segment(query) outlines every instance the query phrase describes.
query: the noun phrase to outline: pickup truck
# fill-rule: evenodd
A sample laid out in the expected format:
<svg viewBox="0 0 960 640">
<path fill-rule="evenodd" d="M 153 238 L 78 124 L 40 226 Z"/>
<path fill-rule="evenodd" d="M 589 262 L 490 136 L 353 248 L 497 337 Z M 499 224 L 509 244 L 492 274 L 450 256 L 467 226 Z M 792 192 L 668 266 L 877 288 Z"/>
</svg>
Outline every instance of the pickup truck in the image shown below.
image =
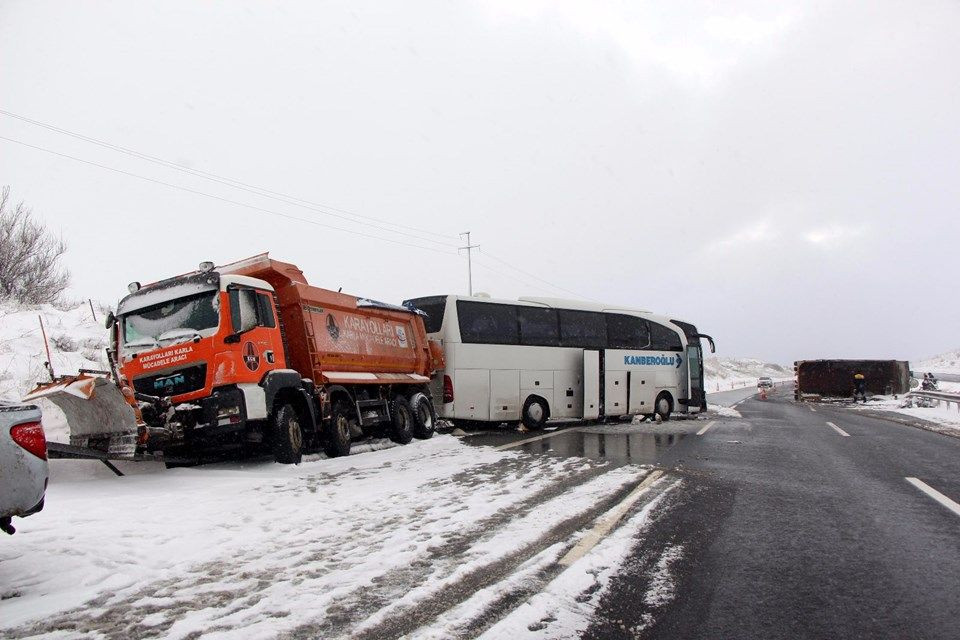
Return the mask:
<svg viewBox="0 0 960 640">
<path fill-rule="evenodd" d="M 11 522 L 14 516 L 25 517 L 43 509 L 45 492 L 48 480 L 48 467 L 45 435 L 41 423 L 41 412 L 37 407 L 30 405 L 0 403 L 0 530 L 12 535 L 16 531 Z"/>
</svg>

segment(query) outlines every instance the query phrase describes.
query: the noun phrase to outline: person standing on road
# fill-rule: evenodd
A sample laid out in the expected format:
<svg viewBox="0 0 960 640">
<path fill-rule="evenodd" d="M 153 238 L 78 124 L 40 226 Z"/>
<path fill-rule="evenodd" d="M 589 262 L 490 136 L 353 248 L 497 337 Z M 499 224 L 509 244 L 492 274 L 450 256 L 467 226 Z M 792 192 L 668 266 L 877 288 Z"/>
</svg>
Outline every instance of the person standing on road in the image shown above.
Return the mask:
<svg viewBox="0 0 960 640">
<path fill-rule="evenodd" d="M 854 376 L 854 401 L 856 401 L 859 396 L 865 404 L 866 399 L 865 394 L 866 388 L 865 375 L 859 371 Z"/>
</svg>

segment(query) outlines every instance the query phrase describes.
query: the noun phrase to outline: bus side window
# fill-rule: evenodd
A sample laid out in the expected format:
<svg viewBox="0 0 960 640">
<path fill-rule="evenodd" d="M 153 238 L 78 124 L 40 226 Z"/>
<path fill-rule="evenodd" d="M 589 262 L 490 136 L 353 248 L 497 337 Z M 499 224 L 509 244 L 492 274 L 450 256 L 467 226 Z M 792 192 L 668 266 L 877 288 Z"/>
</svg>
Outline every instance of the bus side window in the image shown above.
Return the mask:
<svg viewBox="0 0 960 640">
<path fill-rule="evenodd" d="M 520 335 L 520 344 L 540 346 L 560 346 L 560 340 L 558 318 L 556 310 L 548 308 L 518 306 L 516 309 Z"/>
<path fill-rule="evenodd" d="M 678 334 L 673 330 L 667 327 L 650 321 L 651 343 L 650 350 L 671 351 L 683 351 L 682 342 Z"/>
<path fill-rule="evenodd" d="M 650 344 L 650 331 L 646 321 L 637 317 L 618 314 L 606 314 L 607 326 L 607 348 L 616 349 L 632 349 L 637 350 L 646 349 Z"/>
<path fill-rule="evenodd" d="M 466 343 L 497 344 L 519 344 L 516 307 L 509 305 L 458 300 L 457 307 L 462 341 Z"/>
<path fill-rule="evenodd" d="M 603 313 L 574 310 L 564 310 L 559 310 L 561 346 L 587 348 L 606 348 L 607 337 L 606 332 L 606 321 Z"/>
</svg>

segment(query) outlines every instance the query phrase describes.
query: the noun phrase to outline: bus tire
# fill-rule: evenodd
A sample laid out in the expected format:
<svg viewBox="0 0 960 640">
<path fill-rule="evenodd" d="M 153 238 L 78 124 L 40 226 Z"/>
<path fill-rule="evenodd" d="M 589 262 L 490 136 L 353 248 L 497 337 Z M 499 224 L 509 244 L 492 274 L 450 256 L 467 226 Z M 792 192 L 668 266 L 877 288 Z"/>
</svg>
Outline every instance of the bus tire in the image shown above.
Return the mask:
<svg viewBox="0 0 960 640">
<path fill-rule="evenodd" d="M 437 418 L 435 409 L 431 399 L 425 394 L 421 392 L 417 392 L 410 397 L 409 403 L 413 418 L 413 436 L 419 439 L 429 439 L 434 435 L 436 428 Z"/>
<path fill-rule="evenodd" d="M 341 400 L 334 403 L 330 422 L 325 426 L 324 451 L 329 458 L 349 455 L 351 446 L 351 434 L 350 425 L 351 411 L 349 405 Z"/>
<path fill-rule="evenodd" d="M 528 430 L 540 430 L 545 426 L 549 416 L 549 408 L 545 400 L 535 396 L 531 396 L 525 401 L 521 414 L 521 422 Z"/>
<path fill-rule="evenodd" d="M 655 404 L 655 411 L 662 421 L 669 421 L 673 406 L 672 400 L 670 394 L 666 392 L 662 392 L 657 397 Z"/>
<path fill-rule="evenodd" d="M 280 405 L 274 413 L 272 421 L 272 440 L 274 457 L 276 462 L 284 464 L 299 464 L 302 459 L 303 435 L 298 415 L 292 405 L 285 403 Z"/>
<path fill-rule="evenodd" d="M 414 415 L 410 404 L 405 397 L 401 395 L 394 396 L 392 422 L 390 430 L 390 439 L 396 443 L 404 445 L 410 442 L 413 438 Z"/>
</svg>

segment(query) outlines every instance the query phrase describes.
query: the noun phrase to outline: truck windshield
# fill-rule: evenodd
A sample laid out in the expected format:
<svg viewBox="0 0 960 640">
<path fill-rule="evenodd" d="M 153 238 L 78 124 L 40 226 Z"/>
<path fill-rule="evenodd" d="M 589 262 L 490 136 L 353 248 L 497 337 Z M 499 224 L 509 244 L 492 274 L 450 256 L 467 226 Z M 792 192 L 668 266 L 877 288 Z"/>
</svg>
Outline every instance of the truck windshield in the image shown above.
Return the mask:
<svg viewBox="0 0 960 640">
<path fill-rule="evenodd" d="M 167 346 L 190 340 L 197 336 L 209 335 L 208 330 L 217 328 L 219 324 L 219 300 L 218 291 L 214 290 L 162 302 L 122 316 L 124 346 L 151 347 Z"/>
</svg>

